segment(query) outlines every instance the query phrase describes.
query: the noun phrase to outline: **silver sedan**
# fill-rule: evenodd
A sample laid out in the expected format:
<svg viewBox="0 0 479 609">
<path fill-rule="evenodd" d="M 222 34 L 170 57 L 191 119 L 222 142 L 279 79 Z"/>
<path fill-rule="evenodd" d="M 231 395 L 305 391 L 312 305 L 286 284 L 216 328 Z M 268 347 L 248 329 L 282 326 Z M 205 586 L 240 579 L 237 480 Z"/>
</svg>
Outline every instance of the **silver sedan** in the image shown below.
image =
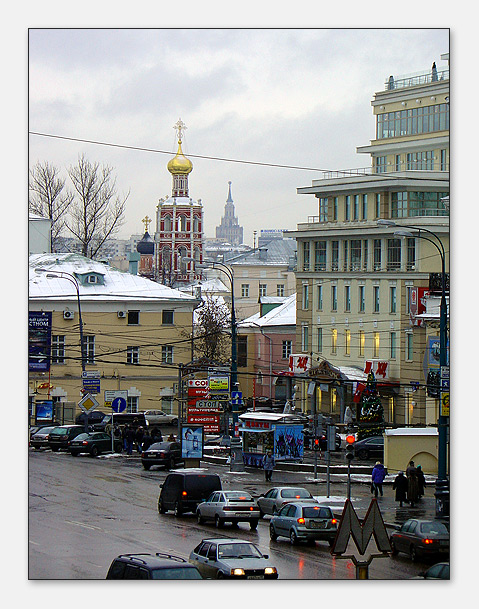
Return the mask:
<svg viewBox="0 0 479 609">
<path fill-rule="evenodd" d="M 260 512 L 257 503 L 249 493 L 241 491 L 217 491 L 212 493 L 206 501 L 199 504 L 196 511 L 198 523 L 202 523 L 206 520 L 213 520 L 218 528 L 223 526 L 225 521 L 231 522 L 235 527 L 239 521 L 249 522 L 251 530 L 257 529 Z"/>
<path fill-rule="evenodd" d="M 257 501 L 260 511 L 260 518 L 262 518 L 265 514 L 276 515 L 285 504 L 298 500 L 316 502 L 314 498 L 309 491 L 301 487 L 273 487 L 265 494 L 260 496 Z"/>
</svg>

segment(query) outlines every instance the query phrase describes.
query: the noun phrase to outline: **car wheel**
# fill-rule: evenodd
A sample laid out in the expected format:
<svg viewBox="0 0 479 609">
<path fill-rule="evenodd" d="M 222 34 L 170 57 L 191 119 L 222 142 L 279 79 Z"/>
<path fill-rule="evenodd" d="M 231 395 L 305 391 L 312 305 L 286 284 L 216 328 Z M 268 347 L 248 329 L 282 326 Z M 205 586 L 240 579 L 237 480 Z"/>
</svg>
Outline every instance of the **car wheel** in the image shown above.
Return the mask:
<svg viewBox="0 0 479 609">
<path fill-rule="evenodd" d="M 215 524 L 216 528 L 222 528 L 224 523 L 223 524 L 223 520 L 217 515 L 215 517 Z"/>
<path fill-rule="evenodd" d="M 145 470 L 149 470 L 151 468 L 151 464 L 147 463 L 143 463 L 143 466 Z"/>
<path fill-rule="evenodd" d="M 226 577 L 225 576 L 221 571 L 218 571 L 217 574 L 216 578 L 218 579 L 222 579 Z"/>
<path fill-rule="evenodd" d="M 90 455 L 93 457 L 97 457 L 99 453 L 99 451 L 97 447 L 95 446 L 93 446 L 90 452 Z"/>
<path fill-rule="evenodd" d="M 413 544 L 410 548 L 410 558 L 412 562 L 416 562 L 417 558 L 417 551 L 414 545 Z"/>
<path fill-rule="evenodd" d="M 197 520 L 198 524 L 203 524 L 204 520 L 202 516 L 201 515 L 200 511 L 198 509 L 197 514 Z"/>
<path fill-rule="evenodd" d="M 297 535 L 294 530 L 291 530 L 290 533 L 290 541 L 291 545 L 296 545 L 298 541 Z"/>
<path fill-rule="evenodd" d="M 75 457 L 79 455 L 79 453 L 75 451 L 71 451 L 71 455 Z"/>
<path fill-rule="evenodd" d="M 276 541 L 278 536 L 277 535 L 274 530 L 274 528 L 272 524 L 271 523 L 269 528 L 270 534 L 270 538 L 272 541 Z"/>
<path fill-rule="evenodd" d="M 252 530 L 256 530 L 258 525 L 258 520 L 256 519 L 254 519 L 250 521 L 250 529 Z"/>
<path fill-rule="evenodd" d="M 175 516 L 179 517 L 182 516 L 182 511 L 181 506 L 179 502 L 176 502 L 174 508 L 174 512 Z"/>
<path fill-rule="evenodd" d="M 57 447 L 51 447 L 51 449 L 54 453 L 55 452 L 59 451 L 59 448 Z"/>
<path fill-rule="evenodd" d="M 394 541 L 390 541 L 391 547 L 391 554 L 392 556 L 396 556 L 398 553 L 398 551 L 395 546 Z"/>
<path fill-rule="evenodd" d="M 165 508 L 162 501 L 159 498 L 158 505 L 158 510 L 160 514 L 165 514 L 167 510 Z"/>
<path fill-rule="evenodd" d="M 368 451 L 364 449 L 362 449 L 358 451 L 358 458 L 364 460 L 364 459 L 368 459 L 369 455 Z"/>
</svg>

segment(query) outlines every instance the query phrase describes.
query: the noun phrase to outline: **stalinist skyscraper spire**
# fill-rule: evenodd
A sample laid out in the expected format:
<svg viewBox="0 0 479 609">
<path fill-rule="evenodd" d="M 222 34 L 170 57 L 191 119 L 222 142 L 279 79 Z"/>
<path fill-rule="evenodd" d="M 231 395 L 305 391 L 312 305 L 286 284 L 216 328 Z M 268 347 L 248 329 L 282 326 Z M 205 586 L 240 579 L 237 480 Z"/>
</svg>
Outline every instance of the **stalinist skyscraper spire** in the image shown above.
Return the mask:
<svg viewBox="0 0 479 609">
<path fill-rule="evenodd" d="M 231 181 L 228 182 L 229 187 L 228 196 L 225 207 L 225 213 L 222 218 L 220 226 L 216 227 L 216 237 L 226 239 L 226 241 L 232 245 L 239 245 L 243 243 L 243 227 L 239 226 L 237 217 L 235 217 L 235 210 L 231 192 Z"/>
</svg>

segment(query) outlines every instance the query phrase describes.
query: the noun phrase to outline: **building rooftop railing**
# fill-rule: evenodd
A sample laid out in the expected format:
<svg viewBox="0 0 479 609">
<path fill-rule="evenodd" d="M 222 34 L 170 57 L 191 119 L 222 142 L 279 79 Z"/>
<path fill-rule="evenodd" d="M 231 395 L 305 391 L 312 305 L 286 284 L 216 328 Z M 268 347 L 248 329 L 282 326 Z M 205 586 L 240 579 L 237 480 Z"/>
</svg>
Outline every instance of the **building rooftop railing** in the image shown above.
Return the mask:
<svg viewBox="0 0 479 609">
<path fill-rule="evenodd" d="M 442 162 L 438 159 L 434 160 L 428 158 L 427 160 L 407 161 L 403 161 L 387 166 L 387 169 L 383 166 L 376 167 L 372 166 L 350 169 L 323 171 L 321 175 L 323 180 L 333 179 L 353 177 L 361 175 L 375 175 L 379 174 L 384 175 L 391 172 L 419 171 L 449 172 L 449 163 Z"/>
<path fill-rule="evenodd" d="M 390 76 L 385 80 L 385 90 L 392 90 L 409 87 L 432 83 L 432 82 L 449 80 L 449 68 L 442 69 L 432 69 L 428 71 L 415 73 L 407 75 L 402 75 L 397 78 Z"/>
</svg>

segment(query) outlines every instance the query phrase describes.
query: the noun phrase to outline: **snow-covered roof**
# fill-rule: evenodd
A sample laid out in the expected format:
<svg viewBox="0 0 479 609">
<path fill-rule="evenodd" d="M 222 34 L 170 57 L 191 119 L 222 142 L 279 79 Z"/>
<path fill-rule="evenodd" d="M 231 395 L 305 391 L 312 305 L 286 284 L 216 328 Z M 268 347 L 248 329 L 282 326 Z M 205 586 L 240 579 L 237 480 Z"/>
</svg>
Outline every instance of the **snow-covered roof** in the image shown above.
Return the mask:
<svg viewBox="0 0 479 609">
<path fill-rule="evenodd" d="M 197 281 L 181 287 L 178 289 L 183 292 L 190 293 L 194 287 L 201 287 L 201 291 L 207 293 L 231 292 L 229 288 L 218 278 L 213 278 L 201 281 Z"/>
<path fill-rule="evenodd" d="M 266 266 L 273 265 L 278 266 L 291 265 L 291 259 L 295 257 L 297 246 L 295 239 L 287 238 L 283 239 L 273 239 L 261 247 L 228 259 L 228 264 L 233 265 L 253 265 Z"/>
<path fill-rule="evenodd" d="M 355 367 L 339 366 L 337 367 L 341 373 L 347 377 L 347 379 L 355 381 L 367 381 L 367 374 L 360 369 Z"/>
<path fill-rule="evenodd" d="M 239 327 L 260 327 L 275 326 L 296 325 L 296 293 L 286 298 L 285 302 L 262 316 L 258 312 L 238 324 Z"/>
<path fill-rule="evenodd" d="M 438 432 L 437 428 L 431 427 L 423 427 L 421 428 L 407 428 L 389 429 L 384 431 L 384 434 L 388 436 L 405 436 L 422 435 L 426 435 L 437 436 Z"/>
<path fill-rule="evenodd" d="M 53 253 L 49 254 L 33 254 L 29 256 L 29 300 L 65 300 L 77 298 L 75 286 L 71 281 L 59 278 L 47 277 L 47 273 L 38 272 L 34 269 L 45 269 L 53 273 L 63 272 L 80 275 L 91 273 L 103 275 L 104 279 L 103 284 L 93 284 L 83 285 L 79 281 L 79 290 L 82 301 L 92 300 L 97 301 L 153 301 L 164 300 L 168 301 L 197 302 L 194 297 L 148 279 L 109 266 L 74 253 Z"/>
<path fill-rule="evenodd" d="M 238 418 L 242 420 L 261 420 L 265 421 L 276 422 L 282 420 L 288 421 L 293 419 L 296 424 L 298 421 L 294 414 L 286 413 L 281 413 L 258 411 L 248 412 L 241 415 L 240 414 Z"/>
</svg>

